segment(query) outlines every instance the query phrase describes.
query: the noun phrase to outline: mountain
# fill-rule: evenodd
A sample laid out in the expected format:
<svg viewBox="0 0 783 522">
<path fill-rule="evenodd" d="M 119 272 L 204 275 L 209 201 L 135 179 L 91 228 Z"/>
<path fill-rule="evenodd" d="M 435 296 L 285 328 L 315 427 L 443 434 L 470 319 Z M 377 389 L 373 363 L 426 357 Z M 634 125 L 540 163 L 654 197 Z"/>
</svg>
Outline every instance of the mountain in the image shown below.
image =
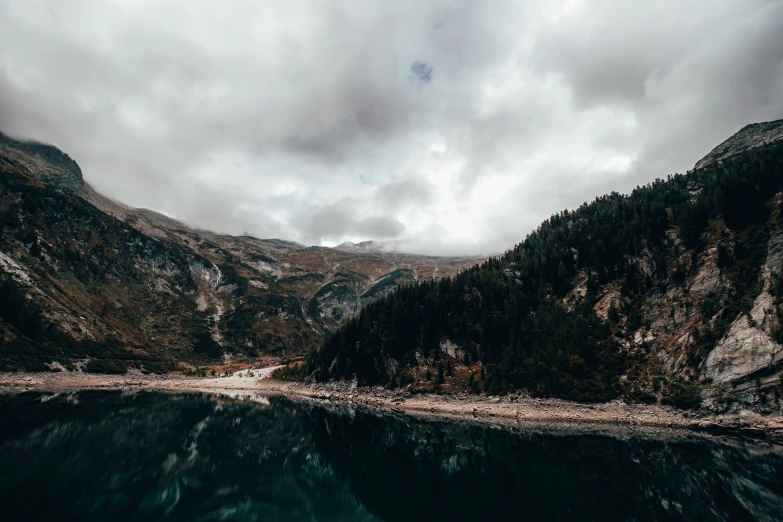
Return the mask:
<svg viewBox="0 0 783 522">
<path fill-rule="evenodd" d="M 52 185 L 69 194 L 78 195 L 84 185 L 83 176 L 78 164 L 66 154 L 52 146 L 35 142 L 16 141 L 0 132 L 0 161 L 9 166 L 24 166 L 25 171 L 30 175 L 44 182 Z"/>
<path fill-rule="evenodd" d="M 297 356 L 320 344 L 325 336 L 369 302 L 388 293 L 398 284 L 452 275 L 478 261 L 474 258 L 444 258 L 380 252 L 345 252 L 335 249 L 305 246 L 282 240 L 227 236 L 193 228 L 153 211 L 133 208 L 104 197 L 84 182 L 80 168 L 68 155 L 49 145 L 18 141 L 0 133 L 0 370 L 37 370 L 60 367 L 123 373 L 129 366 L 156 372 L 225 362 Z"/>
<path fill-rule="evenodd" d="M 398 240 L 380 241 L 370 240 L 357 243 L 349 242 L 341 243 L 333 248 L 344 252 L 365 253 L 405 253 L 413 246 L 412 242 L 404 240 Z"/>
<path fill-rule="evenodd" d="M 686 174 L 675 174 L 635 189 L 630 195 L 608 194 L 576 209 L 555 214 L 510 251 L 452 277 L 405 286 L 369 305 L 328 339 L 320 351 L 311 353 L 304 371 L 318 380 L 357 379 L 360 385 L 404 386 L 413 390 L 439 391 L 482 390 L 494 393 L 523 388 L 535 394 L 587 401 L 618 398 L 690 407 L 703 403 L 713 408 L 750 407 L 762 411 L 780 410 L 783 387 L 783 227 L 783 120 L 747 126 L 711 152 Z"/>
</svg>

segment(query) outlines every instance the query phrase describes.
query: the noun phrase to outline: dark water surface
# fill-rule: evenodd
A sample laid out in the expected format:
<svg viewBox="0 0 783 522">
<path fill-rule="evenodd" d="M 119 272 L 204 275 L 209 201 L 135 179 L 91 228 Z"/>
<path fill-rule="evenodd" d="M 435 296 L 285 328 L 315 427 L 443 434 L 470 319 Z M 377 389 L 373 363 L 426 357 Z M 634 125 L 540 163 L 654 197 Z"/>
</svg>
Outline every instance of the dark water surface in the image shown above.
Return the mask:
<svg viewBox="0 0 783 522">
<path fill-rule="evenodd" d="M 72 394 L 28 394 L 0 396 L 0 520 L 298 520 L 471 521 L 510 520 L 783 520 L 783 450 L 777 446 L 698 436 L 655 436 L 629 433 L 614 435 L 555 430 L 518 430 L 491 428 L 471 423 L 437 422 L 389 414 L 378 415 L 365 410 L 327 409 L 280 398 L 244 400 L 197 394 L 133 393 L 86 391 Z"/>
</svg>

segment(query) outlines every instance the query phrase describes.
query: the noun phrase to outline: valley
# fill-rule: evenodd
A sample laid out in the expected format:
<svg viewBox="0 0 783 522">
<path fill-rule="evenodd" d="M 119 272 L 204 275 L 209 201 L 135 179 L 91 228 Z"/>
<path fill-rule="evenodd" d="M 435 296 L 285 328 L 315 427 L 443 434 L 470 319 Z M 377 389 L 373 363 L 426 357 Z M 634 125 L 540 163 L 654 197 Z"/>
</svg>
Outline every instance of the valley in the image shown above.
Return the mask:
<svg viewBox="0 0 783 522">
<path fill-rule="evenodd" d="M 747 408 L 764 414 L 779 411 L 783 392 L 783 355 L 780 334 L 783 233 L 782 122 L 748 125 L 697 163 L 694 170 L 637 188 L 630 196 L 611 193 L 577 209 L 556 214 L 514 248 L 479 265 L 476 258 L 419 256 L 395 251 L 396 245 L 346 243 L 335 248 L 307 247 L 284 240 L 222 235 L 189 227 L 153 211 L 132 208 L 103 197 L 82 181 L 79 166 L 55 148 L 3 138 L 0 148 L 3 172 L 1 253 L 3 305 L 0 359 L 4 370 L 161 374 L 219 378 L 230 367 L 281 366 L 271 376 L 285 382 L 351 382 L 420 394 L 504 395 L 519 389 L 540 398 L 553 397 L 584 402 L 626 401 L 732 414 Z"/>
<path fill-rule="evenodd" d="M 130 367 L 152 372 L 193 371 L 200 366 L 276 358 L 295 358 L 318 346 L 322 339 L 363 306 L 401 284 L 453 275 L 480 259 L 468 257 L 434 257 L 392 252 L 350 252 L 322 247 L 308 247 L 284 240 L 228 236 L 194 229 L 153 211 L 131 208 L 102 196 L 84 182 L 78 165 L 54 147 L 20 142 L 0 135 L 1 196 L 0 265 L 8 298 L 24 295 L 28 298 L 11 306 L 0 318 L 1 335 L 0 368 L 4 370 L 42 370 L 55 363 L 69 369 L 86 367 L 87 371 L 121 372 Z M 43 341 L 44 347 L 32 347 L 30 341 Z M 35 323 L 23 327 L 22 315 Z"/>
<path fill-rule="evenodd" d="M 0 0 L 0 521 L 190 522 L 647 521 L 780 522 L 783 514 L 783 74 L 783 1 L 620 2 L 615 0 L 374 2 L 365 0 L 248 2 Z"/>
</svg>

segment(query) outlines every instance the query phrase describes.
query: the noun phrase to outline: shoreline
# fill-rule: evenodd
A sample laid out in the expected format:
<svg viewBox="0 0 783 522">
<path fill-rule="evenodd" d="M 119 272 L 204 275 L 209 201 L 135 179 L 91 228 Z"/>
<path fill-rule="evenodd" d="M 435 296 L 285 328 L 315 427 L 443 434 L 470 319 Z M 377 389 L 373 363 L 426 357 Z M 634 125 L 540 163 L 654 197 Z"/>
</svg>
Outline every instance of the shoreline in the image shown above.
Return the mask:
<svg viewBox="0 0 783 522">
<path fill-rule="evenodd" d="M 84 390 L 122 390 L 213 393 L 241 399 L 259 395 L 279 395 L 333 405 L 362 406 L 382 411 L 447 420 L 464 420 L 499 426 L 522 428 L 526 426 L 549 426 L 591 429 L 620 429 L 646 431 L 674 430 L 753 438 L 783 445 L 783 415 L 764 416 L 747 410 L 738 414 L 716 415 L 702 411 L 688 412 L 658 405 L 630 404 L 617 400 L 606 403 L 578 403 L 549 398 L 533 398 L 520 393 L 496 397 L 481 395 L 413 395 L 401 390 L 388 390 L 381 388 L 360 388 L 346 382 L 310 384 L 272 380 L 268 378 L 275 367 L 239 371 L 228 377 L 205 378 L 161 375 L 113 375 L 66 372 L 46 373 L 0 373 L 0 393 L 43 392 L 70 392 Z"/>
</svg>

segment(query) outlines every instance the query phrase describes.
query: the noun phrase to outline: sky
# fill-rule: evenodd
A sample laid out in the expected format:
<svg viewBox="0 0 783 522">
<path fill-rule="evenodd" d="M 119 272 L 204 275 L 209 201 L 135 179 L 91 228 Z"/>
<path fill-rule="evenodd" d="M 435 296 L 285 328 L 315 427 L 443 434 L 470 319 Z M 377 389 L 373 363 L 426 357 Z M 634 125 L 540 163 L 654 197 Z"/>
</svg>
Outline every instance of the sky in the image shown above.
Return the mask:
<svg viewBox="0 0 783 522">
<path fill-rule="evenodd" d="M 455 0 L 208 1 L 182 0 L 0 0 L 0 130 L 13 136 L 54 144 L 79 162 L 86 181 L 103 194 L 133 206 L 153 209 L 197 227 L 224 233 L 283 238 L 309 245 L 333 246 L 344 241 L 401 240 L 407 250 L 431 254 L 498 254 L 518 243 L 546 217 L 611 191 L 629 193 L 634 187 L 688 169 L 715 146 L 748 123 L 783 119 L 783 0 L 659 0 L 651 3 L 622 0 L 471 1 Z"/>
</svg>

